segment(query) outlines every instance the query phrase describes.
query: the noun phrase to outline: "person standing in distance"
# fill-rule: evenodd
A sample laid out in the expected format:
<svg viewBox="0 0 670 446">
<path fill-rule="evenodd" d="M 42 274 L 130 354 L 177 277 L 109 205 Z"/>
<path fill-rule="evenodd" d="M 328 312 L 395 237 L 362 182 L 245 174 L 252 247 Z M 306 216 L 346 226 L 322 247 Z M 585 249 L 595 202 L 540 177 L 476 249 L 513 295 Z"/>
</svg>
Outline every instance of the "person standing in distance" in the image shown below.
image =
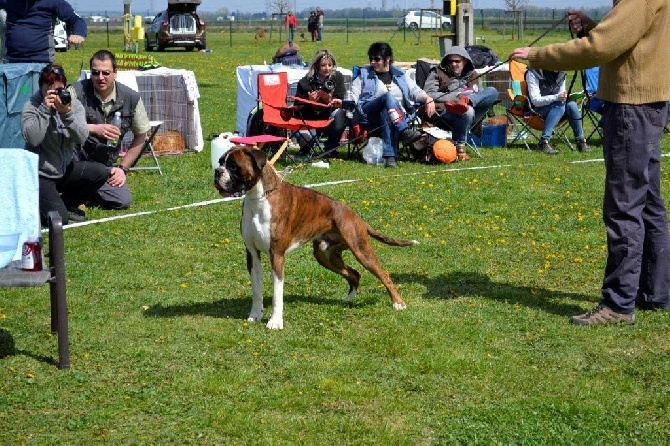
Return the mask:
<svg viewBox="0 0 670 446">
<path fill-rule="evenodd" d="M 55 46 L 53 35 L 53 24 L 56 17 L 65 22 L 67 30 L 72 30 L 67 40 L 72 44 L 77 45 L 83 43 L 87 34 L 87 26 L 85 21 L 75 12 L 70 4 L 64 0 L 0 0 L 0 9 L 6 10 L 6 31 L 4 44 L 5 48 L 4 62 L 9 63 L 49 63 L 54 62 Z"/>
<path fill-rule="evenodd" d="M 592 311 L 572 317 L 572 322 L 579 325 L 595 325 L 625 323 L 632 324 L 636 321 L 635 308 L 670 310 L 670 241 L 665 204 L 661 194 L 661 158 L 660 143 L 668 116 L 668 101 L 670 97 L 670 77 L 664 64 L 658 61 L 670 60 L 670 5 L 667 0 L 614 0 L 614 6 L 598 25 L 581 11 L 568 11 L 570 27 L 579 37 L 568 42 L 536 48 L 516 48 L 509 57 L 513 59 L 528 59 L 530 67 L 551 70 L 577 70 L 600 65 L 598 97 L 606 102 L 603 114 L 603 149 L 605 161 L 605 189 L 603 203 L 603 219 L 606 227 L 608 251 L 600 302 Z"/>
</svg>

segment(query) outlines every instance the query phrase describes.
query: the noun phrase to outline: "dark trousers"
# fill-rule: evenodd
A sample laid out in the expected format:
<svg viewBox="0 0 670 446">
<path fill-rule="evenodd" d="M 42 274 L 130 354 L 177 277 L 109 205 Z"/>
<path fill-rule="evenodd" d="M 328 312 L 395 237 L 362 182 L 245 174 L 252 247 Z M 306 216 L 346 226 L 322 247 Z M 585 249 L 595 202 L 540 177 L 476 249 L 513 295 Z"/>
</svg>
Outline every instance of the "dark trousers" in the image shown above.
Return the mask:
<svg viewBox="0 0 670 446">
<path fill-rule="evenodd" d="M 85 203 L 109 178 L 110 168 L 100 163 L 85 161 L 73 161 L 67 166 L 64 177 L 56 179 L 39 177 L 39 206 L 42 225 L 46 225 L 46 219 L 49 211 L 56 210 L 60 215 L 64 225 L 69 221 L 67 210 Z"/>
<path fill-rule="evenodd" d="M 661 158 L 660 143 L 668 116 L 668 102 L 638 105 L 606 103 L 603 115 L 603 142 L 606 173 L 603 206 L 603 218 L 607 232 L 608 254 L 602 289 L 603 304 L 618 312 L 629 313 L 634 312 L 636 296 L 665 306 L 670 304 L 670 237 L 668 231 L 667 215 L 661 192 Z"/>
<path fill-rule="evenodd" d="M 339 108 L 334 110 L 331 114 L 333 121 L 329 126 L 326 133 L 328 137 L 327 141 L 324 147 L 326 151 L 339 147 L 341 137 L 347 123 L 346 113 L 343 109 Z"/>
</svg>

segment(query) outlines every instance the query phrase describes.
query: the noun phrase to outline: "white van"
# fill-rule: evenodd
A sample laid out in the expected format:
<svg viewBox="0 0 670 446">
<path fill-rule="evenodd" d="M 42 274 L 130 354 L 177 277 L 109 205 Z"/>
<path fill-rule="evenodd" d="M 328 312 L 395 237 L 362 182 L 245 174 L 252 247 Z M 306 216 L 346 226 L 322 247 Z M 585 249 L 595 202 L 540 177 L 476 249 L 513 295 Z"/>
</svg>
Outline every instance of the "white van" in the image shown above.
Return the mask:
<svg viewBox="0 0 670 446">
<path fill-rule="evenodd" d="M 53 30 L 54 44 L 55 50 L 58 51 L 63 52 L 67 51 L 68 45 L 68 38 L 65 27 L 65 23 L 56 18 Z"/>
</svg>

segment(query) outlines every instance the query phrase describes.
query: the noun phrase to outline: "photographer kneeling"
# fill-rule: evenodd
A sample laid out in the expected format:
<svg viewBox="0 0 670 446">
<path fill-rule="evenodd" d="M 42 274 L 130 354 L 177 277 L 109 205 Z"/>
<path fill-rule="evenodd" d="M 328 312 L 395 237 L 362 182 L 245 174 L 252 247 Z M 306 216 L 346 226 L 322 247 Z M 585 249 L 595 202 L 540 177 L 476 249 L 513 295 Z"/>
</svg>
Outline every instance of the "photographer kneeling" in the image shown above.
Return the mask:
<svg viewBox="0 0 670 446">
<path fill-rule="evenodd" d="M 26 149 L 39 155 L 39 207 L 42 225 L 46 226 L 47 214 L 54 209 L 59 213 L 64 224 L 74 221 L 85 221 L 85 213 L 77 208 L 86 202 L 109 178 L 109 169 L 101 163 L 74 160 L 75 145 L 83 143 L 88 135 L 84 108 L 80 102 L 72 97 L 65 88 L 67 81 L 63 68 L 55 64 L 49 64 L 41 71 L 39 79 L 39 89 L 24 106 L 21 117 L 22 134 L 26 142 Z"/>
<path fill-rule="evenodd" d="M 296 96 L 320 103 L 325 106 L 314 106 L 307 104 L 300 104 L 298 113 L 299 117 L 306 120 L 325 120 L 331 117 L 334 119 L 327 129 L 328 138 L 324 148 L 326 152 L 335 151 L 338 146 L 347 122 L 346 114 L 342 107 L 343 100 L 346 93 L 344 76 L 336 70 L 337 66 L 335 57 L 326 49 L 317 51 L 311 62 L 308 73 L 298 82 Z M 309 148 L 302 147 L 298 155 L 302 156 L 309 155 Z"/>
</svg>

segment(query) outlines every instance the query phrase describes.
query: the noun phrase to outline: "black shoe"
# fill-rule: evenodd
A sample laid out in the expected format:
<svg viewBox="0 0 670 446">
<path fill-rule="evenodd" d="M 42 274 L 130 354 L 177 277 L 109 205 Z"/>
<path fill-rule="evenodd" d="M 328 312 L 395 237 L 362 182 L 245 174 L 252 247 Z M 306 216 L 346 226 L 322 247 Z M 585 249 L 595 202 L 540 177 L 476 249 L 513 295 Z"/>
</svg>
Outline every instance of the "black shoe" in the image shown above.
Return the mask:
<svg viewBox="0 0 670 446">
<path fill-rule="evenodd" d="M 384 157 L 384 166 L 390 168 L 397 168 L 399 167 L 397 163 L 396 158 L 392 156 L 388 156 L 390 157 Z"/>
<path fill-rule="evenodd" d="M 411 128 L 407 128 L 401 132 L 399 136 L 402 143 L 409 145 L 421 138 L 421 133 L 418 131 Z"/>
<path fill-rule="evenodd" d="M 82 210 L 78 208 L 67 208 L 68 218 L 69 222 L 76 223 L 85 222 L 86 220 L 86 213 Z"/>
<path fill-rule="evenodd" d="M 670 302 L 660 303 L 651 301 L 647 301 L 639 295 L 635 300 L 635 304 L 636 308 L 643 310 L 652 311 L 670 311 Z"/>
<path fill-rule="evenodd" d="M 555 155 L 559 153 L 558 150 L 556 150 L 551 146 L 547 140 L 543 139 L 541 139 L 537 147 L 537 150 L 541 151 L 546 154 Z"/>
<path fill-rule="evenodd" d="M 577 142 L 577 148 L 579 152 L 586 153 L 591 151 L 590 147 L 587 144 L 585 140 L 580 140 L 578 141 Z"/>
</svg>

